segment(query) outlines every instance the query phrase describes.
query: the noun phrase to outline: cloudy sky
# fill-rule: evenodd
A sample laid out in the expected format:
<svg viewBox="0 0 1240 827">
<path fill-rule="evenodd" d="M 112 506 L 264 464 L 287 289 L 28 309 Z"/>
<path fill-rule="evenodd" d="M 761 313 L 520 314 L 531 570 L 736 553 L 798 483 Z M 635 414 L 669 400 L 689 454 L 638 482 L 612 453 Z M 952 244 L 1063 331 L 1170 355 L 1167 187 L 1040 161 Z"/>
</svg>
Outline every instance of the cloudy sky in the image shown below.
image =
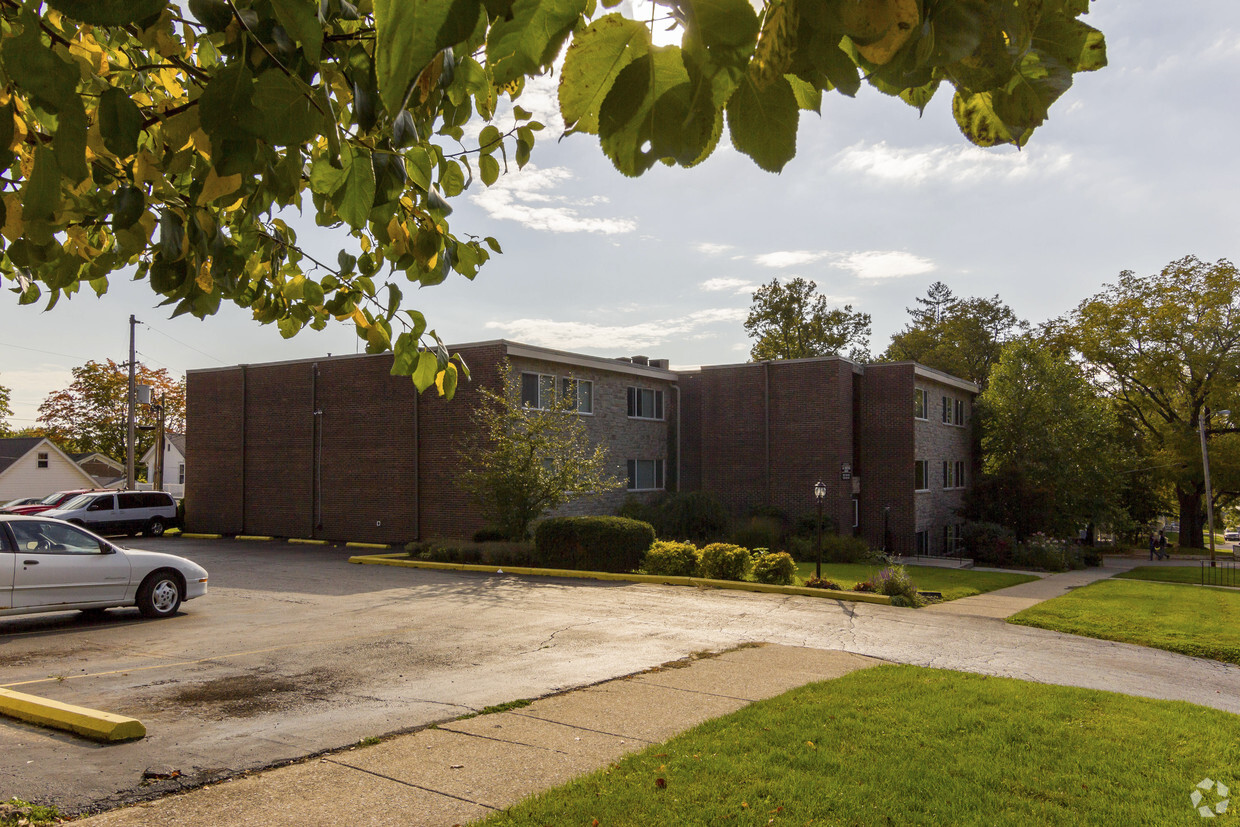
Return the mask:
<svg viewBox="0 0 1240 827">
<path fill-rule="evenodd" d="M 1235 147 L 1240 130 L 1240 6 L 1233 0 L 1194 0 L 1181 4 L 1139 0 L 1100 0 L 1086 19 L 1107 34 L 1110 67 L 1080 76 L 1024 150 L 977 149 L 963 141 L 950 115 L 950 95 L 941 92 L 924 115 L 867 87 L 853 100 L 828 94 L 821 116 L 803 112 L 796 157 L 779 176 L 763 172 L 724 143 L 706 163 L 689 171 L 658 166 L 636 181 L 618 174 L 589 135 L 557 140 L 553 79 L 521 98 L 549 124 L 529 166 L 485 190 L 480 183 L 454 201 L 453 231 L 499 238 L 504 250 L 471 282 L 459 277 L 409 296 L 448 343 L 501 338 L 606 356 L 644 354 L 683 367 L 745 361 L 749 347 L 742 324 L 757 284 L 803 275 L 836 305 L 848 304 L 873 316 L 872 351 L 881 352 L 907 319 L 906 309 L 935 281 L 944 281 L 959 297 L 1000 295 L 1022 318 L 1037 322 L 1063 314 L 1127 269 L 1146 275 L 1189 253 L 1209 261 L 1240 256 L 1240 154 Z M 126 359 L 129 314 L 137 315 L 139 359 L 179 375 L 188 369 L 355 352 L 352 326 L 304 332 L 289 342 L 230 306 L 208 321 L 169 320 L 146 286 L 117 277 L 105 298 L 81 295 L 47 313 L 6 300 L 0 307 L 0 384 L 11 388 L 15 427 L 33 424 L 46 393 L 70 382 L 69 368 L 92 359 Z M 301 242 L 330 260 L 337 248 L 307 221 Z"/>
</svg>

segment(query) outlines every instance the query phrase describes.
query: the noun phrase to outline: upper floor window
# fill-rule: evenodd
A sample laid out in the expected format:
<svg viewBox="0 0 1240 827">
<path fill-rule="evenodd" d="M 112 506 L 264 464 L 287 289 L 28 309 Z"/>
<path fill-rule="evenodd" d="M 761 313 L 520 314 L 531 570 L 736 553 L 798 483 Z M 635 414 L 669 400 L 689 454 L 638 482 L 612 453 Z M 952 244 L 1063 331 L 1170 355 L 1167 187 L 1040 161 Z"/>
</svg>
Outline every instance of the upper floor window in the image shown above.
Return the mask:
<svg viewBox="0 0 1240 827">
<path fill-rule="evenodd" d="M 928 460 L 915 460 L 915 491 L 924 491 L 929 489 L 928 476 Z"/>
<path fill-rule="evenodd" d="M 954 419 L 954 424 L 962 426 L 965 424 L 965 402 L 962 400 L 955 400 Z"/>
<path fill-rule="evenodd" d="M 662 420 L 664 416 L 664 391 L 645 388 L 628 387 L 627 412 L 629 417 L 634 418 L 655 419 Z"/>
<path fill-rule="evenodd" d="M 593 381 L 564 378 L 561 381 L 561 394 L 569 403 L 570 407 L 579 413 L 588 414 L 593 414 Z"/>
<path fill-rule="evenodd" d="M 942 423 L 951 423 L 952 419 L 952 400 L 946 396 L 942 396 Z"/>
<path fill-rule="evenodd" d="M 921 388 L 915 388 L 914 393 L 914 418 L 923 420 L 928 419 L 928 395 L 926 390 Z"/>
<path fill-rule="evenodd" d="M 555 376 L 533 373 L 521 373 L 521 406 L 539 409 L 545 409 L 550 408 L 554 401 Z"/>
<path fill-rule="evenodd" d="M 37 452 L 37 468 L 44 469 L 49 468 L 49 452 Z"/>
</svg>

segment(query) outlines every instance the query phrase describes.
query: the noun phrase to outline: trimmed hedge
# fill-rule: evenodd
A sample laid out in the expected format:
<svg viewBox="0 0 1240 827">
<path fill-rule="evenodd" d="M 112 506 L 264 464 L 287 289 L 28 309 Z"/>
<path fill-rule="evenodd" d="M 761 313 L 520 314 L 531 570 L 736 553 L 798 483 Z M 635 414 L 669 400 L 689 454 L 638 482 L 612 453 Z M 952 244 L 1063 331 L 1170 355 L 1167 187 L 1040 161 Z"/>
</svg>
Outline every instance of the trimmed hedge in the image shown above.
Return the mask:
<svg viewBox="0 0 1240 827">
<path fill-rule="evenodd" d="M 648 574 L 664 576 L 681 576 L 692 577 L 697 576 L 699 567 L 699 551 L 690 543 L 667 541 L 657 541 L 646 552 L 642 568 Z"/>
<path fill-rule="evenodd" d="M 700 570 L 702 577 L 709 579 L 743 581 L 752 568 L 752 559 L 748 550 L 739 546 L 725 543 L 715 543 L 707 546 L 701 552 Z"/>
<path fill-rule="evenodd" d="M 552 568 L 623 573 L 634 571 L 642 565 L 644 553 L 655 542 L 654 528 L 648 523 L 627 518 L 598 516 L 594 517 L 562 517 L 546 519 L 537 526 L 534 537 L 537 566 Z"/>
<path fill-rule="evenodd" d="M 754 556 L 753 565 L 753 574 L 756 581 L 760 583 L 780 585 L 791 585 L 797 569 L 796 564 L 792 557 L 785 552 L 770 552 Z"/>
</svg>

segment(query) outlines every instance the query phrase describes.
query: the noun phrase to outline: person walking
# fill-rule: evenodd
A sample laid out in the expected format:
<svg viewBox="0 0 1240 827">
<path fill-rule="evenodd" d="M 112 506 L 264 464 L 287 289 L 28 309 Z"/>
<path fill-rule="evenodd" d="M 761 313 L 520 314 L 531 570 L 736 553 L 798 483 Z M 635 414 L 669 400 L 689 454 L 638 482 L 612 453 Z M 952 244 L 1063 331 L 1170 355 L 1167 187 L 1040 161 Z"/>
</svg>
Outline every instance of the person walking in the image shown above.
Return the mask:
<svg viewBox="0 0 1240 827">
<path fill-rule="evenodd" d="M 1168 559 L 1170 555 L 1168 550 L 1168 541 L 1163 530 L 1160 530 L 1158 539 L 1159 559 Z"/>
<path fill-rule="evenodd" d="M 1150 561 L 1154 561 L 1157 544 L 1156 535 L 1151 530 L 1149 537 L 1149 543 Z"/>
</svg>

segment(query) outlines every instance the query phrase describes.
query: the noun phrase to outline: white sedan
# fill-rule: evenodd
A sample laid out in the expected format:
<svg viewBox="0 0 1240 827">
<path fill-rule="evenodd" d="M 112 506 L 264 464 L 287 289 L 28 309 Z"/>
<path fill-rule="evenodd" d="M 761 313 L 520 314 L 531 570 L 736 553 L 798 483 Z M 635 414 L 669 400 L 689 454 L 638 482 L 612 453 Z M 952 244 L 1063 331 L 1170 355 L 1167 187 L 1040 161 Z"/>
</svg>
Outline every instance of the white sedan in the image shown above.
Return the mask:
<svg viewBox="0 0 1240 827">
<path fill-rule="evenodd" d="M 78 526 L 42 516 L 0 515 L 0 615 L 77 610 L 97 612 L 114 607 L 136 606 L 146 618 L 161 618 L 173 615 L 183 601 L 206 595 L 208 575 L 205 569 L 190 560 L 168 554 L 122 548 Z"/>
</svg>

